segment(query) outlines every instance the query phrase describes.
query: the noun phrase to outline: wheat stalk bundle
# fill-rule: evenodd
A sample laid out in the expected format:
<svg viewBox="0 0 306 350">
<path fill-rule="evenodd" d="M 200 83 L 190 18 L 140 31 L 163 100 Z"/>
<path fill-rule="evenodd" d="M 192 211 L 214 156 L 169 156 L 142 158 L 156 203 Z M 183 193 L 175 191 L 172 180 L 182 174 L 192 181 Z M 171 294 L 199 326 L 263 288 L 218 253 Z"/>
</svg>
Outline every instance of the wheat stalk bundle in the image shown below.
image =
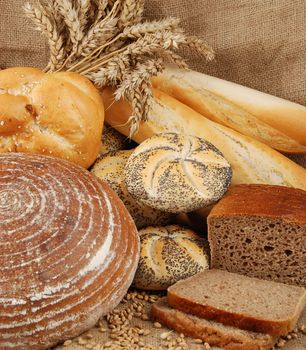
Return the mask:
<svg viewBox="0 0 306 350">
<path fill-rule="evenodd" d="M 131 134 L 137 131 L 140 122 L 148 119 L 152 98 L 150 77 L 155 76 L 163 70 L 166 63 L 171 62 L 186 69 L 187 64 L 178 52 L 180 48 L 186 47 L 196 51 L 208 60 L 213 59 L 214 53 L 210 47 L 198 38 L 187 35 L 180 26 L 180 21 L 175 18 L 167 18 L 162 20 L 149 22 L 143 21 L 144 0 L 38 0 L 34 5 L 27 2 L 24 6 L 25 13 L 34 23 L 36 28 L 46 36 L 50 47 L 50 59 L 45 72 L 72 71 L 82 74 L 91 80 L 99 87 L 110 85 L 116 88 L 115 99 L 125 98 L 130 102 L 133 108 L 133 115 L 129 118 Z"/>
</svg>

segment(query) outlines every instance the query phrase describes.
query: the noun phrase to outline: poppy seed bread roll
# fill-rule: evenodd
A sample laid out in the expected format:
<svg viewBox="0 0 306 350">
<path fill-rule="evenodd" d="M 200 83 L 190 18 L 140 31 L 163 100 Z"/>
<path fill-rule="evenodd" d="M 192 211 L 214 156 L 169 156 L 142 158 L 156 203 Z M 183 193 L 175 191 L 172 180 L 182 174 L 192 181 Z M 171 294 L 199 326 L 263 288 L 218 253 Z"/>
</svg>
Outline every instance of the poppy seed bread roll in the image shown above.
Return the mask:
<svg viewBox="0 0 306 350">
<path fill-rule="evenodd" d="M 117 130 L 106 124 L 104 124 L 102 136 L 100 149 L 99 154 L 99 156 L 105 155 L 110 152 L 127 149 L 130 148 L 128 138 L 117 131 Z"/>
<path fill-rule="evenodd" d="M 34 350 L 47 349 L 60 342 L 78 335 L 95 325 L 99 318 L 114 309 L 123 298 L 132 282 L 137 267 L 139 256 L 139 239 L 135 225 L 123 204 L 111 188 L 84 169 L 69 162 L 56 158 L 30 154 L 14 153 L 0 154 L 0 318 L 0 349 L 23 350 Z"/>
<path fill-rule="evenodd" d="M 150 207 L 134 199 L 127 191 L 124 181 L 124 168 L 128 159 L 133 151 L 131 150 L 124 150 L 118 151 L 111 152 L 99 158 L 94 165 L 91 171 L 98 177 L 109 184 L 123 202 L 131 215 L 138 229 L 152 225 L 163 225 L 169 223 L 172 218 L 172 215 Z"/>
<path fill-rule="evenodd" d="M 166 290 L 167 288 L 180 280 L 190 277 L 204 270 L 209 268 L 209 249 L 207 240 L 199 236 L 193 231 L 187 228 L 177 225 L 171 225 L 164 227 L 149 227 L 139 231 L 141 246 L 139 263 L 133 283 L 136 288 L 147 290 Z"/>
<path fill-rule="evenodd" d="M 223 196 L 231 182 L 232 174 L 231 167 L 220 151 L 210 143 L 198 137 L 174 133 L 162 133 L 151 137 L 139 145 L 130 156 L 125 167 L 125 183 L 130 194 L 136 199 L 151 207 L 168 212 L 176 213 L 189 212 L 209 205 L 215 202 Z"/>
</svg>

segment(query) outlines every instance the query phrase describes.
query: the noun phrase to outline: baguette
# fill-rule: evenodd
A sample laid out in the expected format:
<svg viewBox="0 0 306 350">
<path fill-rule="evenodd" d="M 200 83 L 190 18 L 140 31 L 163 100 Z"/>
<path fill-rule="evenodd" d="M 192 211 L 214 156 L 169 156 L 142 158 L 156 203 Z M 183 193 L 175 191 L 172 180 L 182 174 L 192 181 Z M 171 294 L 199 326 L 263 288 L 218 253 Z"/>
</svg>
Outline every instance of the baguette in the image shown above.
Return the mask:
<svg viewBox="0 0 306 350">
<path fill-rule="evenodd" d="M 233 175 L 232 184 L 242 184 L 257 183 L 288 186 L 306 190 L 306 170 L 278 152 L 258 141 L 243 135 L 231 129 L 211 121 L 175 99 L 156 89 L 153 89 L 155 98 L 152 107 L 149 121 L 141 123 L 138 132 L 133 135 L 133 140 L 139 143 L 155 134 L 163 132 L 175 132 L 188 134 L 204 138 L 218 148 L 229 162 L 233 171 Z M 130 133 L 128 121 L 129 117 L 132 113 L 130 105 L 127 101 L 121 100 L 114 103 L 113 92 L 112 88 L 106 88 L 101 92 L 106 106 L 106 121 L 120 132 L 126 135 Z"/>
<path fill-rule="evenodd" d="M 306 153 L 306 107 L 283 99 L 260 92 L 237 84 L 206 75 L 198 72 L 179 69 L 169 67 L 162 74 L 152 80 L 153 86 L 177 99 L 211 120 L 215 121 L 231 128 L 245 135 L 250 136 L 280 151 L 290 153 Z"/>
</svg>

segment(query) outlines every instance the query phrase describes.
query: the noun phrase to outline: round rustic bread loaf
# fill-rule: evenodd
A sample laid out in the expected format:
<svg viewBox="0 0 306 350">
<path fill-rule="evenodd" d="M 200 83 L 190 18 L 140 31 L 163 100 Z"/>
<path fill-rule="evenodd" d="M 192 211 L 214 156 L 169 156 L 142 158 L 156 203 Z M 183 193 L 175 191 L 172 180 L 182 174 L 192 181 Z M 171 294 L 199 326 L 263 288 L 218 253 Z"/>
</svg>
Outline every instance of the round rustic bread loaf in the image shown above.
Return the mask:
<svg viewBox="0 0 306 350">
<path fill-rule="evenodd" d="M 229 164 L 218 149 L 208 142 L 198 137 L 181 134 L 171 133 L 162 133 L 154 136 L 146 140 L 137 147 L 129 158 L 125 168 L 125 181 L 128 191 L 135 199 L 140 201 L 147 205 L 161 210 L 175 213 L 188 212 L 207 206 L 215 202 L 222 197 L 231 182 L 232 172 Z"/>
<path fill-rule="evenodd" d="M 96 160 L 99 151 L 104 118 L 104 109 L 102 100 L 98 91 L 89 80 L 75 73 L 62 72 L 46 74 L 37 69 L 17 67 L 0 71 L 0 152 L 20 152 L 50 155 L 65 159 L 87 168 Z"/>
<path fill-rule="evenodd" d="M 169 223 L 173 216 L 170 214 L 150 207 L 134 199 L 127 191 L 124 181 L 124 168 L 129 157 L 133 151 L 131 150 L 110 152 L 106 155 L 99 158 L 93 166 L 92 171 L 96 176 L 105 181 L 106 181 L 122 200 L 135 222 L 137 228 L 140 228 L 152 225 L 163 225 Z"/>
<path fill-rule="evenodd" d="M 0 349 L 31 350 L 46 349 L 61 341 L 78 335 L 95 324 L 100 317 L 113 309 L 123 298 L 133 279 L 139 258 L 139 239 L 136 228 L 129 214 L 116 194 L 104 183 L 84 169 L 69 162 L 56 158 L 32 154 L 14 153 L 0 154 L 0 316 Z"/>
<path fill-rule="evenodd" d="M 207 239 L 198 236 L 194 231 L 177 225 L 171 225 L 164 227 L 149 227 L 139 231 L 141 246 L 139 263 L 133 283 L 136 288 L 147 290 L 164 290 L 178 281 L 194 275 L 199 272 L 209 268 L 209 251 Z"/>
</svg>

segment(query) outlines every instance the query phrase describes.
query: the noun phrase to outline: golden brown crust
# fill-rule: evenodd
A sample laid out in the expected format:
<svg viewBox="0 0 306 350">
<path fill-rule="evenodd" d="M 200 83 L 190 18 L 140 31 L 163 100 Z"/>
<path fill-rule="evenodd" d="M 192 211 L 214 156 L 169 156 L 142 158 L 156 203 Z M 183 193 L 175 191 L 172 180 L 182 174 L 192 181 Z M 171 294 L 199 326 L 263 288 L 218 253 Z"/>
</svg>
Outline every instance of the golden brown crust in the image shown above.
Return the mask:
<svg viewBox="0 0 306 350">
<path fill-rule="evenodd" d="M 290 186 L 306 190 L 306 170 L 301 167 L 278 152 L 263 144 L 249 137 L 243 135 L 233 130 L 211 121 L 201 115 L 177 100 L 158 90 L 154 89 L 154 93 L 155 99 L 152 106 L 149 120 L 140 124 L 139 131 L 132 137 L 136 142 L 140 143 L 152 135 L 163 132 L 180 132 L 204 138 L 218 148 L 229 162 L 233 170 L 233 184 L 250 183 L 265 183 L 269 184 Z M 129 125 L 128 120 L 131 113 L 131 108 L 126 101 L 114 101 L 112 89 L 107 88 L 102 91 L 102 95 L 106 106 L 106 121 L 120 132 L 129 136 Z"/>
<path fill-rule="evenodd" d="M 238 330 L 234 330 L 233 332 L 229 329 L 225 332 L 216 325 L 208 322 L 204 324 L 201 324 L 201 319 L 175 309 L 167 308 L 166 310 L 162 305 L 166 302 L 162 300 L 152 305 L 151 313 L 153 317 L 168 327 L 193 338 L 200 339 L 214 346 L 220 346 L 225 349 L 230 350 L 269 350 L 274 344 L 277 338 L 272 336 L 261 334 L 256 335 L 251 333 L 249 335 L 245 332 Z"/>
<path fill-rule="evenodd" d="M 232 128 L 246 135 L 252 136 L 274 148 L 291 153 L 305 153 L 306 147 L 306 139 L 305 135 L 306 121 L 306 109 L 304 106 L 240 85 L 190 70 L 177 69 L 169 67 L 159 76 L 153 78 L 153 86 L 167 93 L 210 119 Z"/>
<path fill-rule="evenodd" d="M 217 203 L 209 214 L 208 221 L 213 219 L 214 217 L 231 216 L 248 216 L 267 217 L 279 219 L 283 222 L 294 222 L 298 224 L 306 224 L 306 191 L 289 187 L 281 186 L 261 185 L 251 184 L 249 185 L 239 185 L 231 186 L 224 197 Z"/>
<path fill-rule="evenodd" d="M 175 292 L 168 289 L 168 293 L 167 294 L 169 305 L 177 309 L 206 319 L 211 320 L 242 329 L 261 333 L 265 333 L 273 335 L 286 335 L 294 326 L 296 320 L 286 320 L 275 322 L 271 320 L 258 320 L 254 318 L 239 314 L 231 313 L 224 310 L 214 308 L 208 305 L 197 304 L 185 298 L 182 298 L 175 294 Z"/>
<path fill-rule="evenodd" d="M 5 253 L 0 256 L 1 269 L 0 274 L 1 283 L 0 290 L 0 348 L 22 349 L 44 349 L 66 339 L 76 336 L 93 326 L 101 316 L 109 312 L 121 301 L 132 281 L 139 258 L 139 240 L 136 228 L 125 207 L 109 186 L 82 168 L 60 159 L 38 155 L 17 153 L 0 154 L 0 222 L 1 248 Z"/>
<path fill-rule="evenodd" d="M 102 100 L 98 91 L 89 80 L 75 73 L 54 73 L 46 74 L 37 69 L 20 67 L 7 69 L 0 72 L 0 152 L 21 152 L 51 155 L 69 160 L 86 168 L 92 164 L 98 155 L 104 118 L 104 109 Z"/>
</svg>

